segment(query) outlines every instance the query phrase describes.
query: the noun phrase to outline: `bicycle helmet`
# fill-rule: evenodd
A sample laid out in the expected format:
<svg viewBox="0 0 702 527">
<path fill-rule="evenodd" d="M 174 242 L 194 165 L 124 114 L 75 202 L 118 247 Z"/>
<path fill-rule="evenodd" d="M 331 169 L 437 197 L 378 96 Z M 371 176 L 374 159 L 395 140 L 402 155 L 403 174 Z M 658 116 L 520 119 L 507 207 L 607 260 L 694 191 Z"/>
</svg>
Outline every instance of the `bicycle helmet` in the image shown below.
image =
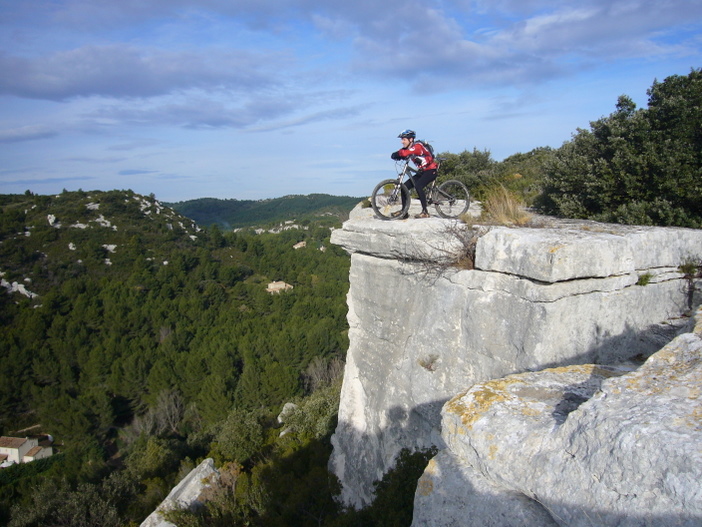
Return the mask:
<svg viewBox="0 0 702 527">
<path fill-rule="evenodd" d="M 403 131 L 398 135 L 398 138 L 408 138 L 415 139 L 416 135 L 415 131 L 407 129 Z"/>
</svg>

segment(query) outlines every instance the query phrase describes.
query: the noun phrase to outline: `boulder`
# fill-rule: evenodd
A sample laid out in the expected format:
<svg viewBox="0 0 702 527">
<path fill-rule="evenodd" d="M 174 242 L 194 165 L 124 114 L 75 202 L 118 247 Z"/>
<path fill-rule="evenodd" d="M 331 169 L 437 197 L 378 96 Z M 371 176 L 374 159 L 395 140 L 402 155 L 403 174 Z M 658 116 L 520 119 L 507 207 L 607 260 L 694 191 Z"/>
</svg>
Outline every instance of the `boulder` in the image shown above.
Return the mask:
<svg viewBox="0 0 702 527">
<path fill-rule="evenodd" d="M 570 526 L 696 526 L 702 524 L 702 397 L 702 313 L 699 309 L 692 330 L 677 337 L 638 368 L 594 365 L 579 365 L 513 375 L 475 385 L 447 402 L 442 411 L 442 435 L 447 448 L 432 460 L 417 486 L 413 526 L 557 525 Z"/>
<path fill-rule="evenodd" d="M 277 418 L 278 424 L 284 424 L 287 418 L 291 415 L 297 410 L 298 406 L 297 404 L 290 402 L 286 402 L 283 407 Z"/>
<path fill-rule="evenodd" d="M 552 518 L 546 509 L 534 500 L 518 492 L 511 491 L 490 481 L 471 466 L 448 450 L 443 450 L 430 461 L 423 475 L 418 482 L 415 498 L 413 526 L 436 527 L 474 525 L 483 527 L 530 526 L 539 527 L 550 527 L 558 525 Z"/>
</svg>

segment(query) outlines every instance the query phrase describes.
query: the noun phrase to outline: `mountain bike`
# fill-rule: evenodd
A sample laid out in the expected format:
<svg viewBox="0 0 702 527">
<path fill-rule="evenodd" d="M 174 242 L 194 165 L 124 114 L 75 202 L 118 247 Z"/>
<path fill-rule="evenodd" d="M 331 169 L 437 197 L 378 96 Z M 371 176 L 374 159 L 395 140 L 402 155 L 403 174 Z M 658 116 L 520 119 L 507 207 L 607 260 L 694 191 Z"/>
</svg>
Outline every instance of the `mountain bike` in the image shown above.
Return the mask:
<svg viewBox="0 0 702 527">
<path fill-rule="evenodd" d="M 381 181 L 374 189 L 370 199 L 372 207 L 377 217 L 383 220 L 389 220 L 404 219 L 410 207 L 411 199 L 410 191 L 403 182 L 405 177 L 412 178 L 418 171 L 411 167 L 408 160 L 397 160 L 396 164 L 397 178 Z M 439 215 L 444 218 L 455 218 L 466 212 L 470 205 L 470 195 L 465 185 L 458 180 L 449 180 L 438 184 L 435 179 L 425 190 L 427 198 L 427 205 L 434 205 Z"/>
</svg>

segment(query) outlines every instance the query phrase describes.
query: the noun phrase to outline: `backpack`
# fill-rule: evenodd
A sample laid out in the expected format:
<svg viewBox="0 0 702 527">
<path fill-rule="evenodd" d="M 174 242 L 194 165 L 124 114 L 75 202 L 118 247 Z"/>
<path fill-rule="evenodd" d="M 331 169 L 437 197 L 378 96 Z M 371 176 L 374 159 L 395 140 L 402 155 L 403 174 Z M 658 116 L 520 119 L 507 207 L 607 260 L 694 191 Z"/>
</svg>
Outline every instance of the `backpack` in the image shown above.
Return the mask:
<svg viewBox="0 0 702 527">
<path fill-rule="evenodd" d="M 432 157 L 433 161 L 437 163 L 437 168 L 441 165 L 441 160 L 436 157 L 433 146 L 426 141 L 424 140 L 415 140 L 415 143 L 419 143 L 420 144 L 429 152 Z"/>
<path fill-rule="evenodd" d="M 423 140 L 415 140 L 415 143 L 418 143 L 422 145 L 431 155 L 434 160 L 436 160 L 436 155 L 435 155 L 433 146 L 428 143 L 427 141 Z"/>
</svg>

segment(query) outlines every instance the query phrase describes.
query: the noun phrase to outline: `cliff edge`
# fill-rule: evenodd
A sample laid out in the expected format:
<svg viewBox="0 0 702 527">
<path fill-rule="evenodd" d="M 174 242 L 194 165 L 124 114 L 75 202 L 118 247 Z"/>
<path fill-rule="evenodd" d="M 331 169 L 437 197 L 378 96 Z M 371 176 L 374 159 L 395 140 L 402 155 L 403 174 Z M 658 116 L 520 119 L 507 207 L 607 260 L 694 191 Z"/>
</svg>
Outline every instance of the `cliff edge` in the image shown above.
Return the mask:
<svg viewBox="0 0 702 527">
<path fill-rule="evenodd" d="M 441 412 L 444 404 L 473 385 L 515 374 L 584 364 L 609 365 L 628 363 L 624 370 L 636 368 L 643 360 L 674 339 L 699 301 L 695 280 L 679 271 L 683 263 L 702 260 L 702 231 L 548 220 L 540 228 L 468 227 L 459 222 L 436 218 L 387 222 L 375 219 L 371 210 L 357 207 L 343 227 L 332 234 L 332 241 L 351 253 L 349 308 L 350 343 L 330 466 L 342 483 L 342 501 L 357 508 L 372 502 L 372 484 L 391 468 L 402 448 L 414 450 L 438 447 L 445 458 L 449 443 L 442 433 Z M 473 270 L 450 266 L 449 262 L 466 258 L 473 260 Z M 543 515 L 543 509 L 537 507 L 532 514 Z"/>
</svg>

